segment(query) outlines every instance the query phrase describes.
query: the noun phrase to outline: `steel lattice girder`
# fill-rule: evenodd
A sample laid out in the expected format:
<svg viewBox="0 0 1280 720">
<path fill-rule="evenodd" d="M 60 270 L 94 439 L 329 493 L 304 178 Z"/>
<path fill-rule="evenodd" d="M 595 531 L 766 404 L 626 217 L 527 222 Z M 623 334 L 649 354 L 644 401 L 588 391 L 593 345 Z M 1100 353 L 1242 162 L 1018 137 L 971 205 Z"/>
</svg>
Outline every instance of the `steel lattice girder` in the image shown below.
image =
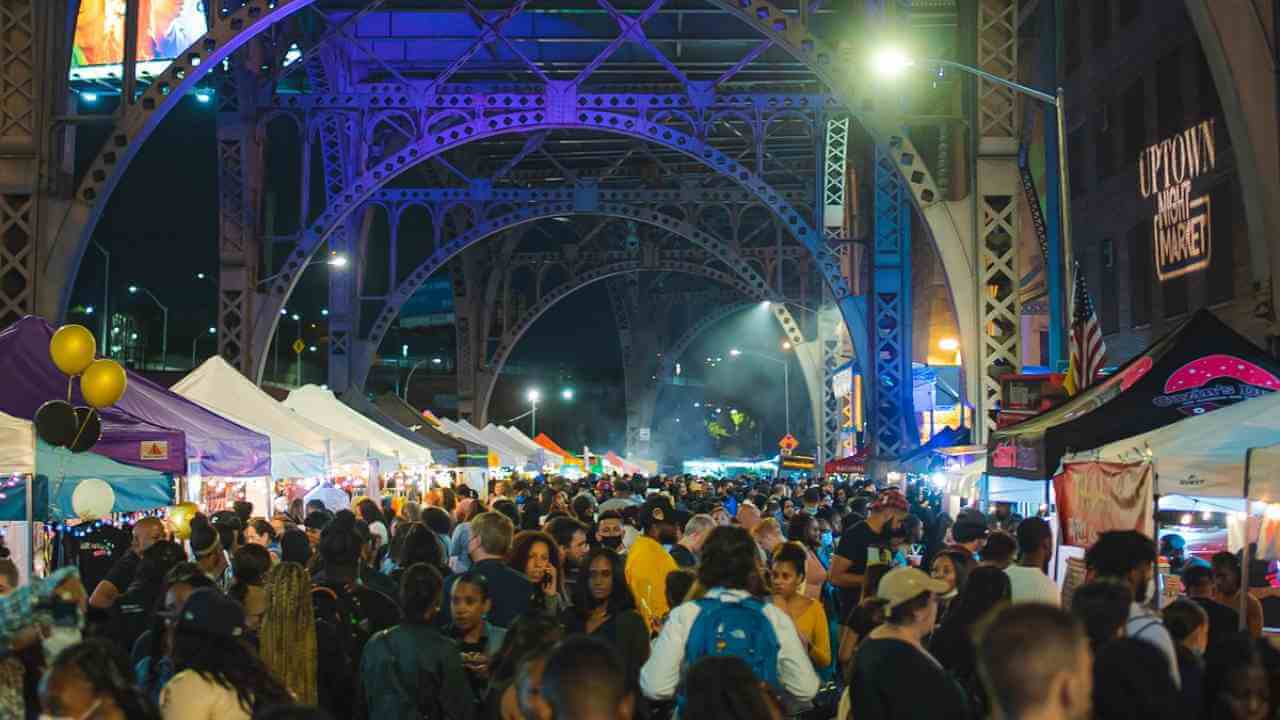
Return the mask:
<svg viewBox="0 0 1280 720">
<path fill-rule="evenodd" d="M 870 326 L 872 353 L 872 425 L 871 434 L 875 457 L 894 458 L 917 443 L 912 403 L 910 269 L 911 213 L 900 178 L 892 169 L 890 160 L 877 150 L 875 166 L 875 215 L 871 296 L 873 320 Z"/>
</svg>

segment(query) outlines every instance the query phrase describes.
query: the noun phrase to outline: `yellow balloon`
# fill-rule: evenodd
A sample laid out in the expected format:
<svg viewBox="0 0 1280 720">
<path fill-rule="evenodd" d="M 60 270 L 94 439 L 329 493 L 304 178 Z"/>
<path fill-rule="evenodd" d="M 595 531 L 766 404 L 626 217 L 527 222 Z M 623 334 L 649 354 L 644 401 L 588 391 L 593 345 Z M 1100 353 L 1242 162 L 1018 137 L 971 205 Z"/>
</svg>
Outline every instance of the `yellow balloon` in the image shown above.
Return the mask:
<svg viewBox="0 0 1280 720">
<path fill-rule="evenodd" d="M 192 519 L 198 511 L 198 506 L 193 502 L 184 502 L 172 507 L 168 514 L 168 523 L 172 527 L 175 537 L 181 540 L 189 539 L 191 530 L 190 523 Z"/>
<path fill-rule="evenodd" d="M 57 368 L 66 375 L 73 376 L 81 374 L 93 363 L 96 352 L 96 342 L 91 332 L 81 325 L 71 324 L 60 327 L 54 334 L 50 343 L 50 354 Z"/>
<path fill-rule="evenodd" d="M 115 360 L 101 359 L 92 363 L 81 375 L 81 391 L 87 403 L 94 408 L 103 409 L 115 404 L 124 394 L 127 384 L 127 377 L 124 369 Z"/>
</svg>

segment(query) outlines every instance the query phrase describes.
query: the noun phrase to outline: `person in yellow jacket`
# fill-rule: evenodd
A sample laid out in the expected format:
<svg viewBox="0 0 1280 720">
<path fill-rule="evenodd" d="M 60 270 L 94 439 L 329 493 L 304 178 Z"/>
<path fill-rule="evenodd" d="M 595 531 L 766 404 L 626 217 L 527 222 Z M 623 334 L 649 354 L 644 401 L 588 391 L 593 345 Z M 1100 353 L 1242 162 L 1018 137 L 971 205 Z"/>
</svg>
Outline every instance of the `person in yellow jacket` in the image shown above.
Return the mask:
<svg viewBox="0 0 1280 720">
<path fill-rule="evenodd" d="M 672 501 L 667 495 L 655 494 L 648 497 L 641 509 L 640 518 L 644 533 L 634 541 L 627 553 L 625 572 L 627 583 L 635 597 L 637 609 L 645 620 L 651 632 L 656 633 L 662 620 L 670 610 L 666 598 L 666 580 L 668 573 L 677 569 L 678 565 L 666 548 L 677 542 L 676 512 Z"/>
</svg>

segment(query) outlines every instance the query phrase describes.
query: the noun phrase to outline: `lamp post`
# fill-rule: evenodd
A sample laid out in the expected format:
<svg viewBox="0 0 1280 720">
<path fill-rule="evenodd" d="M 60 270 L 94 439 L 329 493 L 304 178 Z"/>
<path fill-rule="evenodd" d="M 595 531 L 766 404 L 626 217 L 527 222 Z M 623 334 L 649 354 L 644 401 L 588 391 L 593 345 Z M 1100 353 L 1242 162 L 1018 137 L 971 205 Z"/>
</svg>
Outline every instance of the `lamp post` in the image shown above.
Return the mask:
<svg viewBox="0 0 1280 720">
<path fill-rule="evenodd" d="M 540 391 L 535 388 L 529 390 L 525 396 L 531 405 L 531 435 L 536 437 L 536 421 L 537 405 L 541 397 Z"/>
<path fill-rule="evenodd" d="M 167 342 L 168 320 L 168 308 L 162 303 L 158 299 L 150 290 L 136 285 L 131 285 L 127 288 L 130 294 L 145 293 L 162 311 L 163 319 L 162 342 L 162 357 L 161 370 L 167 369 Z"/>
<path fill-rule="evenodd" d="M 100 342 L 104 348 L 108 347 L 110 342 L 109 335 L 110 314 L 109 301 L 110 275 L 110 253 L 98 242 L 94 241 L 90 244 L 104 255 L 104 278 L 103 297 L 100 322 Z M 109 352 L 105 353 L 110 356 Z"/>
<path fill-rule="evenodd" d="M 191 364 L 193 370 L 196 366 L 196 356 L 198 340 L 199 340 L 202 334 L 197 333 L 193 339 L 192 357 Z M 210 326 L 208 329 L 208 335 L 216 335 L 217 331 L 217 327 Z"/>
<path fill-rule="evenodd" d="M 738 357 L 745 354 L 777 364 L 781 365 L 784 371 L 784 388 L 785 420 L 786 434 L 791 436 L 790 423 L 789 369 L 789 362 L 765 354 L 749 350 L 742 350 L 738 348 L 731 348 L 729 352 L 731 357 Z"/>
<path fill-rule="evenodd" d="M 296 387 L 302 387 L 302 353 L 295 351 L 296 359 Z M 297 341 L 301 342 L 302 330 L 302 320 L 300 314 L 294 313 L 291 317 L 297 324 Z"/>
<path fill-rule="evenodd" d="M 1070 210 L 1070 189 L 1065 124 L 1065 101 L 1063 87 L 1057 87 L 1055 95 L 1033 88 L 965 64 L 943 59 L 926 59 L 918 61 L 897 50 L 884 48 L 873 59 L 876 71 L 891 78 L 917 63 L 957 69 L 1030 97 L 1054 107 L 1056 119 L 1056 131 L 1058 147 L 1057 162 L 1059 185 L 1059 216 L 1062 250 L 1063 274 L 1064 281 L 1061 302 L 1062 307 L 1055 310 L 1064 340 L 1070 335 L 1070 320 L 1068 308 L 1072 291 L 1073 273 Z M 1061 358 L 1054 358 L 1057 363 Z"/>
<path fill-rule="evenodd" d="M 334 253 L 322 260 L 311 260 L 298 271 L 300 273 L 304 270 L 316 264 L 325 264 L 335 268 L 342 269 L 347 266 L 348 260 L 345 255 Z M 279 277 L 285 273 L 282 271 L 261 279 L 257 281 L 257 287 L 265 284 Z"/>
</svg>

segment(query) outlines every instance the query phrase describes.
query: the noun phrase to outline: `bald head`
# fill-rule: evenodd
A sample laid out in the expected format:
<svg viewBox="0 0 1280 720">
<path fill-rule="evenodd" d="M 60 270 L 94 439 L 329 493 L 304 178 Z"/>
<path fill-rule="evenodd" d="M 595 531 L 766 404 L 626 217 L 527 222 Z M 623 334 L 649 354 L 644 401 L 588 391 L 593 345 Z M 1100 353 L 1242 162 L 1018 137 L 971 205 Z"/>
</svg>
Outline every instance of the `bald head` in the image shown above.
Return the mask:
<svg viewBox="0 0 1280 720">
<path fill-rule="evenodd" d="M 157 542 L 164 539 L 164 524 L 159 518 L 147 516 L 141 519 L 133 526 L 132 550 L 140 555 Z"/>
</svg>

